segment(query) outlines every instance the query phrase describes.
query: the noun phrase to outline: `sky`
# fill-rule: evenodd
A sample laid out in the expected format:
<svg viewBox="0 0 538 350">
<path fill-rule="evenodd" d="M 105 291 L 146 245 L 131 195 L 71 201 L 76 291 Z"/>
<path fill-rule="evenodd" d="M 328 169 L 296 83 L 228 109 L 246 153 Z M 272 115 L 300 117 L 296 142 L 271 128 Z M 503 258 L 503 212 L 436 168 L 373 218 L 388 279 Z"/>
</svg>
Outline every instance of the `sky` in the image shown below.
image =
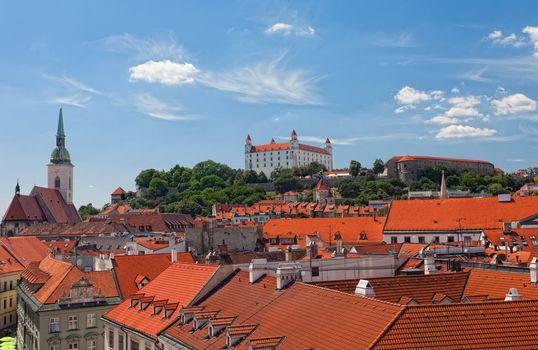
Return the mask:
<svg viewBox="0 0 538 350">
<path fill-rule="evenodd" d="M 134 178 L 144 168 L 168 169 L 177 164 L 189 167 L 208 158 L 240 169 L 244 164 L 244 139 L 250 133 L 254 144 L 287 139 L 294 128 L 300 141 L 317 145 L 329 137 L 333 142 L 335 168 L 345 168 L 352 158 L 369 167 L 376 158 L 386 160 L 395 155 L 428 155 L 489 160 L 506 172 L 537 165 L 538 99 L 538 3 L 534 1 L 275 1 L 230 1 L 15 1 L 3 3 L 0 18 L 0 211 L 4 211 L 13 195 L 17 178 L 25 194 L 35 185 L 46 186 L 46 168 L 54 143 L 59 108 L 63 105 L 67 146 L 74 166 L 74 196 L 77 207 L 90 202 L 99 207 L 109 201 L 111 192 L 118 186 L 134 191 Z"/>
</svg>

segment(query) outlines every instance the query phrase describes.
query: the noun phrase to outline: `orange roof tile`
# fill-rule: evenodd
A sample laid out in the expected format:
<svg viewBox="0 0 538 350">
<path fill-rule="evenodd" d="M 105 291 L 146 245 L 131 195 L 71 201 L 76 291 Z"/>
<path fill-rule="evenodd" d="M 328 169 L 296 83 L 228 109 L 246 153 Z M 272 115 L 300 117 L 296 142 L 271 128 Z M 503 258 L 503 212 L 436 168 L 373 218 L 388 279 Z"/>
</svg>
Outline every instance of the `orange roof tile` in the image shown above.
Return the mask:
<svg viewBox="0 0 538 350">
<path fill-rule="evenodd" d="M 180 308 L 179 306 L 188 305 L 191 301 L 217 270 L 216 266 L 174 263 L 138 292 L 139 294 L 143 294 L 145 298 L 150 297 L 156 300 L 168 300 L 170 305 L 177 303 L 173 313 L 168 318 L 158 317 L 153 317 L 153 308 L 148 306 L 144 311 L 138 307 L 132 308 L 130 299 L 126 299 L 122 303 L 103 315 L 104 318 L 151 337 L 156 337 L 158 333 L 174 321 L 179 314 Z"/>
<path fill-rule="evenodd" d="M 289 142 L 286 142 L 282 143 L 273 143 L 253 146 L 252 151 L 255 152 L 264 152 L 282 150 L 287 150 L 291 147 L 290 146 Z"/>
<path fill-rule="evenodd" d="M 429 160 L 450 161 L 465 162 L 476 163 L 480 163 L 491 164 L 491 163 L 486 161 L 480 160 L 475 160 L 456 158 L 439 157 L 429 156 L 414 156 L 407 155 L 403 156 L 395 156 L 390 159 L 397 161 L 396 162 L 410 161 L 421 160 Z"/>
<path fill-rule="evenodd" d="M 501 227 L 503 222 L 517 221 L 538 213 L 538 196 L 522 197 L 514 196 L 510 202 L 499 202 L 497 197 L 481 198 L 463 198 L 420 200 L 393 200 L 391 206 L 384 230 L 385 232 L 398 231 L 444 231 L 467 230 L 497 229 Z"/>
<path fill-rule="evenodd" d="M 530 284 L 530 275 L 527 273 L 522 273 L 484 270 L 480 269 L 471 269 L 464 294 L 466 296 L 487 295 L 489 299 L 504 298 L 510 288 L 516 288 L 524 300 L 527 299 L 538 299 L 538 286 Z"/>
<path fill-rule="evenodd" d="M 126 193 L 123 189 L 124 188 L 119 187 L 110 194 L 112 195 L 122 195 Z"/>
</svg>

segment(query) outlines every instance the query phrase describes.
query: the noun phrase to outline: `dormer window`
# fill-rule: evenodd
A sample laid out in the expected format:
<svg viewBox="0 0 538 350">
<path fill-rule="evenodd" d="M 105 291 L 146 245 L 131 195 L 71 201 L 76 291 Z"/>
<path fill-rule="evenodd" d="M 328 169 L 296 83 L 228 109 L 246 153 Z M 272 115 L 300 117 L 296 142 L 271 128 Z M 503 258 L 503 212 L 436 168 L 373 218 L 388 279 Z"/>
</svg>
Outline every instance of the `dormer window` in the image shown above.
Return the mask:
<svg viewBox="0 0 538 350">
<path fill-rule="evenodd" d="M 530 238 L 533 246 L 534 245 L 538 245 L 538 242 L 533 234 L 532 236 L 531 234 Z"/>
</svg>

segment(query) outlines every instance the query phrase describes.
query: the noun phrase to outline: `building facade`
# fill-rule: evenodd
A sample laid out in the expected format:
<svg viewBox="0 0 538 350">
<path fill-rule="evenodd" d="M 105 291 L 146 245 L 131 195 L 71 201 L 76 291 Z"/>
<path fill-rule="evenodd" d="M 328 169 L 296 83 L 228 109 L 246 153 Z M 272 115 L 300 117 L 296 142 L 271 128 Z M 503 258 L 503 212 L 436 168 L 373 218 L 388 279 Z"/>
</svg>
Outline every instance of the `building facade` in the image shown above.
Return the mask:
<svg viewBox="0 0 538 350">
<path fill-rule="evenodd" d="M 273 138 L 269 144 L 254 145 L 249 134 L 245 142 L 245 169 L 263 173 L 269 177 L 273 171 L 278 168 L 295 168 L 305 166 L 313 162 L 317 162 L 324 165 L 329 170 L 333 170 L 333 154 L 331 142 L 328 138 L 325 142 L 325 147 L 323 148 L 300 143 L 296 133 L 293 129 L 289 142 L 276 143 Z"/>
<path fill-rule="evenodd" d="M 495 174 L 495 168 L 493 164 L 487 161 L 449 158 L 422 156 L 407 156 L 395 156 L 388 160 L 385 164 L 384 176 L 400 179 L 402 182 L 407 183 L 418 181 L 426 169 L 435 166 L 439 166 L 453 171 L 460 172 L 468 171 L 483 175 L 487 175 L 491 176 Z"/>
</svg>

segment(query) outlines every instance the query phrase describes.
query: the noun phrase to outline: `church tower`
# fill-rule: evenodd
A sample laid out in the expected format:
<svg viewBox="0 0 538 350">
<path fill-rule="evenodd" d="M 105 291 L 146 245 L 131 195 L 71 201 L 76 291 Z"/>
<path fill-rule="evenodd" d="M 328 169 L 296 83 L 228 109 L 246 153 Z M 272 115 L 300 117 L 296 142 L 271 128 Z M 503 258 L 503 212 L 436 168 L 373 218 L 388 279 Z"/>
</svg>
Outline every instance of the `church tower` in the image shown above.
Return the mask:
<svg viewBox="0 0 538 350">
<path fill-rule="evenodd" d="M 59 190 L 67 203 L 72 205 L 73 199 L 73 166 L 71 162 L 69 153 L 65 146 L 65 136 L 64 129 L 62 108 L 60 108 L 59 114 L 58 127 L 56 137 L 56 146 L 51 153 L 50 162 L 47 166 L 48 168 L 48 188 Z"/>
</svg>

